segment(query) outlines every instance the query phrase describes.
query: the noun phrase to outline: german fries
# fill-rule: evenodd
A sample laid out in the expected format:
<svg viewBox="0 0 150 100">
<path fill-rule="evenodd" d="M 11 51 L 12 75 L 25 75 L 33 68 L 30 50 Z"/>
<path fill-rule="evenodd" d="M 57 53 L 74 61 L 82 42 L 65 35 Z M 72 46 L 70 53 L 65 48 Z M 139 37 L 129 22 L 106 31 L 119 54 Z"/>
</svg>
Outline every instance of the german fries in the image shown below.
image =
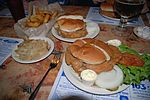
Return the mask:
<svg viewBox="0 0 150 100">
<path fill-rule="evenodd" d="M 56 11 L 54 12 L 47 11 L 41 10 L 37 10 L 35 14 L 35 15 L 30 16 L 26 21 L 26 27 L 37 27 L 45 23 L 49 23 L 47 22 L 51 20 L 51 19 L 56 17 L 57 16 L 57 12 Z"/>
</svg>

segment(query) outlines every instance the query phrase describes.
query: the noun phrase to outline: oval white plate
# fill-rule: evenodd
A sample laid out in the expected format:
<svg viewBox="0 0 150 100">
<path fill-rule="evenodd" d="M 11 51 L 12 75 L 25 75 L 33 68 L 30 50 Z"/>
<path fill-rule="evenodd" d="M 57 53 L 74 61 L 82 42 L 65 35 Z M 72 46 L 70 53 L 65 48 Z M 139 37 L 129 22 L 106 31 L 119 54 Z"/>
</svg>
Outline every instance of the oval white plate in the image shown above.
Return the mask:
<svg viewBox="0 0 150 100">
<path fill-rule="evenodd" d="M 122 91 L 129 87 L 129 85 L 124 85 L 124 84 L 119 87 L 118 90 L 114 91 L 110 91 L 105 89 L 103 89 L 97 86 L 88 86 L 82 83 L 80 78 L 77 74 L 77 72 L 76 74 L 72 67 L 67 65 L 65 61 L 65 56 L 63 59 L 62 66 L 65 74 L 68 80 L 75 86 L 80 89 L 89 93 L 103 95 L 108 95 L 117 93 Z"/>
<path fill-rule="evenodd" d="M 43 55 L 41 58 L 34 60 L 23 60 L 16 57 L 16 55 L 15 51 L 17 48 L 17 46 L 13 49 L 12 54 L 13 59 L 18 62 L 23 63 L 32 63 L 37 62 L 44 59 L 49 56 L 52 52 L 54 48 L 54 44 L 52 40 L 48 38 L 44 37 L 33 37 L 29 39 L 35 39 L 35 40 L 39 39 L 47 41 L 50 47 L 50 48 L 47 54 Z M 19 44 L 18 43 L 18 45 L 19 45 Z"/>
<path fill-rule="evenodd" d="M 137 32 L 137 28 L 136 26 L 133 30 L 134 33 L 139 37 L 146 40 L 150 40 L 150 36 L 149 38 L 145 38 Z"/>
<path fill-rule="evenodd" d="M 87 29 L 88 33 L 85 37 L 84 37 L 72 39 L 70 38 L 65 38 L 58 34 L 60 33 L 56 32 L 58 31 L 54 29 L 56 28 L 52 27 L 52 31 L 51 29 L 53 35 L 55 36 L 53 37 L 57 37 L 56 38 L 61 40 L 64 41 L 69 42 L 73 42 L 78 39 L 89 38 L 93 38 L 97 36 L 100 30 L 100 29 L 97 23 L 86 20 L 84 20 L 86 23 L 87 27 L 86 27 L 88 30 Z"/>
</svg>

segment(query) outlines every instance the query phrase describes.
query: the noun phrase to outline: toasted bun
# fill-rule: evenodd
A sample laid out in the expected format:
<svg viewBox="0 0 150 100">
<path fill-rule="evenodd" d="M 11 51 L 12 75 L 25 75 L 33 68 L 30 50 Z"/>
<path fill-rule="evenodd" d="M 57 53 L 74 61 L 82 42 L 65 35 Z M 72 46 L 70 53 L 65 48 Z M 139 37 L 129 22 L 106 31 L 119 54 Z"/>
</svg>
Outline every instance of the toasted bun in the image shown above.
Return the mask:
<svg viewBox="0 0 150 100">
<path fill-rule="evenodd" d="M 57 21 L 57 22 L 59 26 L 60 30 L 68 32 L 74 32 L 78 30 L 83 29 L 85 26 L 85 22 L 83 20 L 77 19 L 69 19 L 63 18 Z"/>
<path fill-rule="evenodd" d="M 115 12 L 112 4 L 108 3 L 104 3 L 102 4 L 101 4 L 100 8 L 101 6 L 100 14 L 105 16 L 113 18 L 117 18 L 117 19 L 121 17 Z"/>
<path fill-rule="evenodd" d="M 86 38 L 88 39 L 83 40 L 85 39 L 81 40 L 78 40 L 73 43 L 74 44 L 70 46 L 70 51 L 73 56 L 79 59 L 88 64 L 100 64 L 106 61 L 107 59 L 107 61 L 110 60 L 110 55 L 102 48 L 100 47 L 102 46 L 97 46 L 100 44 L 96 45 L 98 44 L 94 41 L 91 41 L 94 39 Z"/>
<path fill-rule="evenodd" d="M 100 50 L 90 45 L 85 45 L 81 47 L 75 45 L 71 45 L 73 46 L 70 46 L 70 48 L 72 55 L 76 57 L 84 62 L 88 64 L 98 64 L 103 63 L 106 59 L 104 53 Z"/>
<path fill-rule="evenodd" d="M 84 16 L 78 15 L 62 15 L 64 16 L 60 16 L 57 20 L 57 22 L 54 26 L 55 28 L 59 33 L 62 37 L 69 38 L 78 38 L 86 36 L 88 33 L 86 27 L 86 22 L 84 22 L 83 17 Z"/>
<path fill-rule="evenodd" d="M 113 12 L 114 12 L 113 5 L 108 3 L 103 3 L 103 5 L 102 3 L 100 7 L 102 11 Z"/>
</svg>

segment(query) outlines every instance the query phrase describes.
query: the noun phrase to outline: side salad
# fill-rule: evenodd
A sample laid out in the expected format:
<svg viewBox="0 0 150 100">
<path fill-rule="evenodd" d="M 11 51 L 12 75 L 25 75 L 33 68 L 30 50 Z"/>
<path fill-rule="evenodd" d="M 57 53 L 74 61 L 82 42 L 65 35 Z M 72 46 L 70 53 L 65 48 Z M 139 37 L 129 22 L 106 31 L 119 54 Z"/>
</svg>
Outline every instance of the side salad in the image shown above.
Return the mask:
<svg viewBox="0 0 150 100">
<path fill-rule="evenodd" d="M 144 62 L 144 66 L 139 67 L 135 66 L 127 66 L 120 64 L 117 65 L 122 69 L 122 70 L 124 74 L 124 79 L 123 83 L 127 85 L 132 84 L 140 84 L 140 82 L 146 79 L 148 79 L 150 82 L 150 55 L 146 54 L 141 54 L 134 50 L 123 44 L 119 45 L 121 46 L 118 46 L 121 52 L 127 52 L 131 54 L 134 54 L 140 56 L 140 57 L 145 63 Z"/>
</svg>

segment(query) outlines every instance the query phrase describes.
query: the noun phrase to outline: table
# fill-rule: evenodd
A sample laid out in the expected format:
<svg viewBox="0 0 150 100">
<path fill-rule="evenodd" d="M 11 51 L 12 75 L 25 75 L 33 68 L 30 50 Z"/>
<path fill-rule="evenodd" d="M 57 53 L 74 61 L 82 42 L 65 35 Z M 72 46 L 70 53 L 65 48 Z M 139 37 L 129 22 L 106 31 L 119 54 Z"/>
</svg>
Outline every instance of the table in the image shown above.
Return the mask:
<svg viewBox="0 0 150 100">
<path fill-rule="evenodd" d="M 21 86 L 30 85 L 31 85 L 33 89 L 34 89 L 39 82 L 49 66 L 51 60 L 53 56 L 54 55 L 50 55 L 49 57 L 39 62 L 31 64 L 22 64 L 15 62 L 15 60 L 11 57 L 10 57 L 4 62 L 5 68 L 6 69 L 0 69 L 0 99 L 13 99 L 18 98 L 24 100 L 28 99 L 28 98 L 30 95 L 22 90 Z M 104 24 L 99 24 L 100 30 L 101 30 L 97 37 L 94 38 L 99 39 L 105 41 L 112 39 L 118 39 L 122 41 L 123 43 L 136 50 L 142 53 L 150 53 L 150 41 L 147 41 L 134 36 L 126 37 L 118 37 L 111 33 L 111 28 L 115 27 L 115 26 Z M 56 67 L 56 68 L 50 71 L 43 84 L 41 88 L 36 97 L 37 100 L 46 100 L 50 92 L 56 77 L 60 67 L 61 63 Z M 19 38 L 16 34 L 14 30 L 13 31 L 13 26 L 15 22 L 10 18 L 0 18 L 0 23 L 1 21 L 0 28 L 0 36 L 9 37 Z M 85 18 L 88 11 L 89 7 L 83 6 L 63 6 L 62 8 L 64 9 L 66 13 L 77 13 L 83 15 Z M 55 48 L 64 52 L 66 47 L 71 43 L 62 42 L 54 37 L 49 33 L 48 36 L 50 38 L 54 41 L 55 45 Z M 144 14 L 142 17 L 146 25 L 149 26 L 147 19 Z M 63 53 L 62 56 L 63 58 Z"/>
</svg>

